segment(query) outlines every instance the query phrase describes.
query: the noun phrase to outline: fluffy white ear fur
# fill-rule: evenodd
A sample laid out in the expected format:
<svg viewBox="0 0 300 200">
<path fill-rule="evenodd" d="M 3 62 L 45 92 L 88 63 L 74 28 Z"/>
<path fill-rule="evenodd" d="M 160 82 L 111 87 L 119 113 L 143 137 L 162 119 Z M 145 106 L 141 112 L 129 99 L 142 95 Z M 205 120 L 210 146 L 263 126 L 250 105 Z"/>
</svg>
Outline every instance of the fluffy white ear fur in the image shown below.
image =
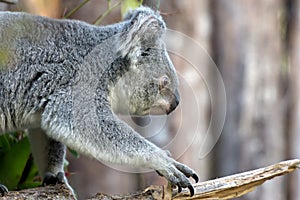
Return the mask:
<svg viewBox="0 0 300 200">
<path fill-rule="evenodd" d="M 134 14 L 129 14 L 131 17 L 130 21 L 132 21 L 132 25 L 127 32 L 123 32 L 118 39 L 118 44 L 117 49 L 118 53 L 121 57 L 125 57 L 129 58 L 132 62 L 136 61 L 138 57 L 141 53 L 142 46 L 149 44 L 155 44 L 155 41 L 161 38 L 163 33 L 166 29 L 165 24 L 160 16 L 159 16 L 153 11 L 149 12 L 148 9 L 142 8 L 132 12 Z"/>
</svg>

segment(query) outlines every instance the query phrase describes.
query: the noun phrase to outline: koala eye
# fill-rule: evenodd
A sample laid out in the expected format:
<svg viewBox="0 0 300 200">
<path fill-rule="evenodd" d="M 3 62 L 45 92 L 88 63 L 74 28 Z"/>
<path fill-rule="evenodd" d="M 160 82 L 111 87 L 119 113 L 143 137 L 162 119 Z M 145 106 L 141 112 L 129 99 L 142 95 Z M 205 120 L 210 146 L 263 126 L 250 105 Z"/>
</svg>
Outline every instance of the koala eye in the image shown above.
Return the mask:
<svg viewBox="0 0 300 200">
<path fill-rule="evenodd" d="M 166 87 L 170 82 L 169 77 L 165 75 L 161 77 L 159 81 L 159 90 L 160 90 Z"/>
</svg>

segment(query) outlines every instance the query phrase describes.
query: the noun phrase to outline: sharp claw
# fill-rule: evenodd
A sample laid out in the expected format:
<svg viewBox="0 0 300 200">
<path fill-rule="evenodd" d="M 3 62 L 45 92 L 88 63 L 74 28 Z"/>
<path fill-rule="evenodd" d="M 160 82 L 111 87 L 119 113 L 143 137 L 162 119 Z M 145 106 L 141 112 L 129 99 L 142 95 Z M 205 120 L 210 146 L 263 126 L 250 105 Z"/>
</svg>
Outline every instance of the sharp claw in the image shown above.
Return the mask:
<svg viewBox="0 0 300 200">
<path fill-rule="evenodd" d="M 199 179 L 197 175 L 196 174 L 192 174 L 192 178 L 194 179 L 197 184 L 199 180 Z"/>
<path fill-rule="evenodd" d="M 163 176 L 157 169 L 156 172 L 159 176 Z"/>
<path fill-rule="evenodd" d="M 182 189 L 180 185 L 177 185 L 178 191 L 178 193 L 181 193 Z"/>
<path fill-rule="evenodd" d="M 65 182 L 64 181 L 64 173 L 62 172 L 60 172 L 57 174 L 56 175 L 50 172 L 46 172 L 44 178 L 42 185 L 44 186 L 47 185 L 55 185 L 61 183 Z"/>
<path fill-rule="evenodd" d="M 188 188 L 190 192 L 190 196 L 191 198 L 194 194 L 194 189 L 192 185 L 191 185 L 189 186 L 188 187 Z"/>
<path fill-rule="evenodd" d="M 8 192 L 8 190 L 4 185 L 0 184 L 0 198 L 2 195 L 2 197 L 6 195 Z"/>
<path fill-rule="evenodd" d="M 59 172 L 56 176 L 58 184 L 59 183 L 63 183 L 64 181 L 64 173 L 63 172 Z"/>
</svg>

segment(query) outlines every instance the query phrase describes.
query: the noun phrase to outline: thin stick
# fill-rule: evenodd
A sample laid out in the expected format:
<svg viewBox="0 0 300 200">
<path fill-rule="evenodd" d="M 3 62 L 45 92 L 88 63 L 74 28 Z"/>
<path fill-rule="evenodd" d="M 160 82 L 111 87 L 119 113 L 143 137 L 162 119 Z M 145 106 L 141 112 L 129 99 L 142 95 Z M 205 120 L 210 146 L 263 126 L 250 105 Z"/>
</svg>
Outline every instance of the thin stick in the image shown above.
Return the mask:
<svg viewBox="0 0 300 200">
<path fill-rule="evenodd" d="M 121 1 L 117 2 L 115 5 L 111 6 L 111 2 L 112 1 L 108 0 L 108 7 L 106 11 L 96 19 L 94 23 L 95 25 L 99 25 L 104 18 L 115 8 L 121 4 Z"/>
<path fill-rule="evenodd" d="M 91 0 L 85 0 L 76 7 L 64 16 L 64 18 L 69 18 L 71 16 L 81 8 L 87 3 Z"/>
</svg>

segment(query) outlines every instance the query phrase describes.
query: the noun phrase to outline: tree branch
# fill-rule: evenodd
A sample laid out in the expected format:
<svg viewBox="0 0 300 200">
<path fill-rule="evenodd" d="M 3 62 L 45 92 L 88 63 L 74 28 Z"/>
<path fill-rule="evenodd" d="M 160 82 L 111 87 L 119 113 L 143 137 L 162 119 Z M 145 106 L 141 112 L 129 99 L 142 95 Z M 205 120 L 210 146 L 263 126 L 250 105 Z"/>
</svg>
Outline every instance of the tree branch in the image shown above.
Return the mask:
<svg viewBox="0 0 300 200">
<path fill-rule="evenodd" d="M 210 198 L 215 199 L 229 199 L 239 197 L 254 190 L 258 186 L 262 184 L 267 180 L 292 172 L 296 169 L 299 169 L 300 159 L 295 159 L 282 162 L 262 168 L 221 178 L 216 179 L 199 183 L 193 185 L 195 189 L 195 194 L 193 197 L 189 197 L 189 191 L 185 188 L 180 194 L 173 194 L 173 198 L 178 200 L 183 199 L 206 199 Z M 58 185 L 56 186 L 50 186 L 30 189 L 19 191 L 11 192 L 2 200 L 11 199 L 74 199 L 71 193 L 65 185 Z M 172 195 L 169 186 L 150 186 L 143 191 L 132 194 L 120 195 L 108 195 L 99 193 L 93 197 L 89 198 L 89 200 L 107 199 L 170 199 Z"/>
</svg>

